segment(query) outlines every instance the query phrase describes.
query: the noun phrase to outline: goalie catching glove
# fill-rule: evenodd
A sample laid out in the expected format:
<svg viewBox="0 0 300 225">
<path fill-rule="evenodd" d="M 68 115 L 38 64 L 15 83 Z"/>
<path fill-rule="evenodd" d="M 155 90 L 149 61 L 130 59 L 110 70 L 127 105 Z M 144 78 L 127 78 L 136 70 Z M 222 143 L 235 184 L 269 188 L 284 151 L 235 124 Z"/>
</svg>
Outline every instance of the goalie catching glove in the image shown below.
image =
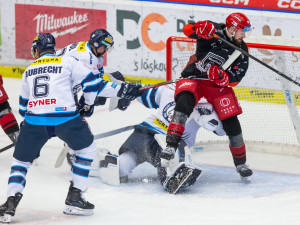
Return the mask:
<svg viewBox="0 0 300 225">
<path fill-rule="evenodd" d="M 200 21 L 196 23 L 195 24 L 194 26 L 196 34 L 201 38 L 207 39 L 207 40 L 212 38 L 214 33 L 215 33 L 215 27 L 211 22 L 207 21 Z"/>
<path fill-rule="evenodd" d="M 218 86 L 223 87 L 227 86 L 229 83 L 229 76 L 225 71 L 221 69 L 216 65 L 212 65 L 208 70 L 207 73 L 208 78 L 218 85 Z"/>
<path fill-rule="evenodd" d="M 125 82 L 121 84 L 121 87 L 117 94 L 117 98 L 118 97 L 132 101 L 138 97 L 143 93 L 138 90 L 142 87 L 142 85 L 133 83 L 129 83 Z"/>
</svg>

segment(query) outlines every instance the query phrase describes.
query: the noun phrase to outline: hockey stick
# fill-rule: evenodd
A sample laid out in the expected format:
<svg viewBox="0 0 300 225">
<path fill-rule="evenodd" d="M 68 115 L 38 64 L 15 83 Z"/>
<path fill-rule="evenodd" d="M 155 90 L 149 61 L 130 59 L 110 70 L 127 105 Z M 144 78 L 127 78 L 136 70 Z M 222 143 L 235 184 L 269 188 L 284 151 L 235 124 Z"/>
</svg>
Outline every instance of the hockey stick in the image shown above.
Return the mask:
<svg viewBox="0 0 300 225">
<path fill-rule="evenodd" d="M 0 153 L 1 153 L 9 149 L 15 145 L 13 142 L 12 144 L 10 144 L 7 146 L 1 149 L 0 148 Z"/>
<path fill-rule="evenodd" d="M 227 44 L 231 47 L 239 51 L 243 54 L 254 60 L 264 66 L 281 76 L 298 86 L 300 87 L 300 83 L 292 79 L 286 75 L 272 67 L 258 59 L 242 49 L 238 47 L 221 37 L 216 34 L 212 35 L 216 38 L 221 40 Z"/>
<path fill-rule="evenodd" d="M 112 111 L 117 108 L 118 104 L 120 98 L 118 97 L 112 97 L 110 98 L 109 111 Z M 116 79 L 109 73 L 107 74 L 111 82 L 115 83 L 119 85 L 123 82 L 121 81 Z"/>
<path fill-rule="evenodd" d="M 152 85 L 146 85 L 138 90 L 142 91 L 145 90 L 152 88 L 154 88 L 168 84 L 175 83 L 180 80 L 183 79 L 191 79 L 196 78 L 200 79 L 199 77 L 195 76 L 190 76 L 186 78 L 180 78 L 172 80 L 159 83 Z M 223 70 L 226 70 L 241 54 L 242 53 L 238 50 L 235 50 L 224 64 L 222 67 Z"/>
<path fill-rule="evenodd" d="M 115 135 L 132 129 L 134 128 L 134 125 L 132 125 L 124 127 L 109 131 L 105 132 L 100 134 L 94 135 L 94 140 L 100 139 Z M 57 168 L 61 167 L 65 158 L 67 154 L 70 149 L 65 143 L 64 146 L 59 155 L 57 159 L 55 164 L 55 168 Z"/>
</svg>

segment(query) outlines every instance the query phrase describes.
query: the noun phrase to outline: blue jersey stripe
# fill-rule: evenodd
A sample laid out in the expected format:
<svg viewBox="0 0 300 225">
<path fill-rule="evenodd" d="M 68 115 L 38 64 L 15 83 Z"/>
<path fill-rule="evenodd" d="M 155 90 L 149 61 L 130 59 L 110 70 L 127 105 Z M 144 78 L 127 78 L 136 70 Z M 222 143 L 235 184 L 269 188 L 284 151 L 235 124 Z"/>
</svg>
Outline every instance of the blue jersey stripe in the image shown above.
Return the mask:
<svg viewBox="0 0 300 225">
<path fill-rule="evenodd" d="M 24 107 L 27 107 L 29 99 L 26 99 L 21 96 L 19 96 L 19 104 Z"/>
<path fill-rule="evenodd" d="M 76 111 L 69 111 L 65 112 L 61 111 L 63 112 L 52 113 L 36 114 L 30 113 L 26 113 L 26 116 L 44 117 L 71 117 L 77 115 L 79 113 L 76 109 Z"/>
<path fill-rule="evenodd" d="M 35 125 L 43 125 L 54 126 L 62 124 L 71 120 L 79 116 L 80 116 L 79 112 L 77 115 L 69 117 L 58 117 L 34 116 L 28 116 L 26 113 L 25 117 L 25 121 L 30 124 Z"/>
<path fill-rule="evenodd" d="M 86 77 L 86 78 L 83 79 L 81 83 L 83 87 L 86 83 L 91 82 L 97 79 L 97 75 L 96 77 L 91 71 Z"/>
<path fill-rule="evenodd" d="M 150 102 L 152 106 L 152 108 L 156 108 L 155 109 L 159 108 L 159 106 L 156 102 L 155 99 L 158 88 L 154 88 L 151 90 L 150 97 Z"/>
<path fill-rule="evenodd" d="M 142 103 L 148 108 L 150 108 L 149 104 L 148 103 L 147 98 L 148 92 L 151 90 L 146 90 L 148 91 L 143 91 L 142 95 L 141 96 Z"/>
<path fill-rule="evenodd" d="M 152 126 L 148 123 L 144 121 L 144 123 L 143 121 L 140 125 L 139 123 L 139 126 L 146 127 L 155 131 L 162 134 L 166 134 L 165 133 L 159 130 Z"/>
<path fill-rule="evenodd" d="M 100 82 L 99 87 L 97 95 L 99 95 L 103 90 L 106 86 L 108 82 L 108 81 L 103 80 L 101 81 Z"/>
<path fill-rule="evenodd" d="M 24 117 L 27 111 L 28 110 L 24 111 L 20 109 L 19 110 L 19 114 L 23 117 Z"/>
<path fill-rule="evenodd" d="M 90 85 L 86 86 L 83 90 L 83 92 L 87 93 L 90 92 L 96 92 L 100 89 L 99 88 L 100 83 L 96 83 L 98 84 Z"/>
</svg>

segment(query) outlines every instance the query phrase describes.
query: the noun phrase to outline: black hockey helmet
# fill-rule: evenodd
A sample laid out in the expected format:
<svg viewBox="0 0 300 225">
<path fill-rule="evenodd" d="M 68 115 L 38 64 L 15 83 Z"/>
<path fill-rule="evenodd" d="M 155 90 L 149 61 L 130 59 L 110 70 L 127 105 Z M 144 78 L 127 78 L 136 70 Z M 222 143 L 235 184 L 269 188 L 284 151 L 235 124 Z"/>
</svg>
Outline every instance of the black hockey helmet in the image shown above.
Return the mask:
<svg viewBox="0 0 300 225">
<path fill-rule="evenodd" d="M 101 47 L 102 46 L 106 46 L 105 51 L 103 54 L 96 53 L 98 54 L 95 56 L 99 57 L 101 56 L 106 52 L 110 52 L 112 50 L 114 43 L 113 37 L 112 36 L 109 32 L 104 29 L 97 29 L 91 33 L 89 43 L 92 46 L 97 49 Z"/>
<path fill-rule="evenodd" d="M 32 56 L 35 58 L 35 50 L 36 48 L 39 52 L 40 53 L 47 51 L 54 51 L 55 53 L 55 45 L 56 47 L 55 39 L 52 34 L 48 33 L 40 33 L 34 38 L 31 49 Z"/>
</svg>

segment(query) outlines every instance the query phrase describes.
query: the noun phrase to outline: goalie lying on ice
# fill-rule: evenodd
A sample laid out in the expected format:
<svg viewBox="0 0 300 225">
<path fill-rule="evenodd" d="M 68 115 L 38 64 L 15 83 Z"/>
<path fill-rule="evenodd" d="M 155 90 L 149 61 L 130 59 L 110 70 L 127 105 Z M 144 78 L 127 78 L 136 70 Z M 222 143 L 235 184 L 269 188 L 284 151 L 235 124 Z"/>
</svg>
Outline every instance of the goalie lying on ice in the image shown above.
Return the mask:
<svg viewBox="0 0 300 225">
<path fill-rule="evenodd" d="M 120 185 L 120 181 L 126 181 L 128 176 L 135 167 L 141 163 L 148 162 L 157 168 L 158 177 L 165 190 L 171 193 L 175 193 L 181 188 L 191 186 L 201 174 L 201 170 L 193 165 L 192 159 L 188 147 L 194 146 L 197 131 L 202 127 L 219 135 L 226 135 L 216 114 L 213 110 L 211 104 L 199 102 L 187 124 L 187 128 L 183 136 L 183 140 L 178 149 L 178 153 L 168 168 L 161 167 L 159 155 L 164 147 L 157 136 L 161 135 L 165 135 L 172 117 L 174 109 L 174 85 L 167 85 L 156 88 L 143 91 L 142 96 L 136 99 L 148 108 L 157 108 L 157 113 L 151 115 L 143 122 L 135 126 L 135 130 L 128 138 L 119 150 L 119 156 L 104 153 L 105 158 L 102 151 L 98 159 L 93 161 L 94 170 L 91 175 L 99 175 L 99 160 L 101 160 L 100 165 L 100 176 L 103 182 L 116 186 Z"/>
</svg>

